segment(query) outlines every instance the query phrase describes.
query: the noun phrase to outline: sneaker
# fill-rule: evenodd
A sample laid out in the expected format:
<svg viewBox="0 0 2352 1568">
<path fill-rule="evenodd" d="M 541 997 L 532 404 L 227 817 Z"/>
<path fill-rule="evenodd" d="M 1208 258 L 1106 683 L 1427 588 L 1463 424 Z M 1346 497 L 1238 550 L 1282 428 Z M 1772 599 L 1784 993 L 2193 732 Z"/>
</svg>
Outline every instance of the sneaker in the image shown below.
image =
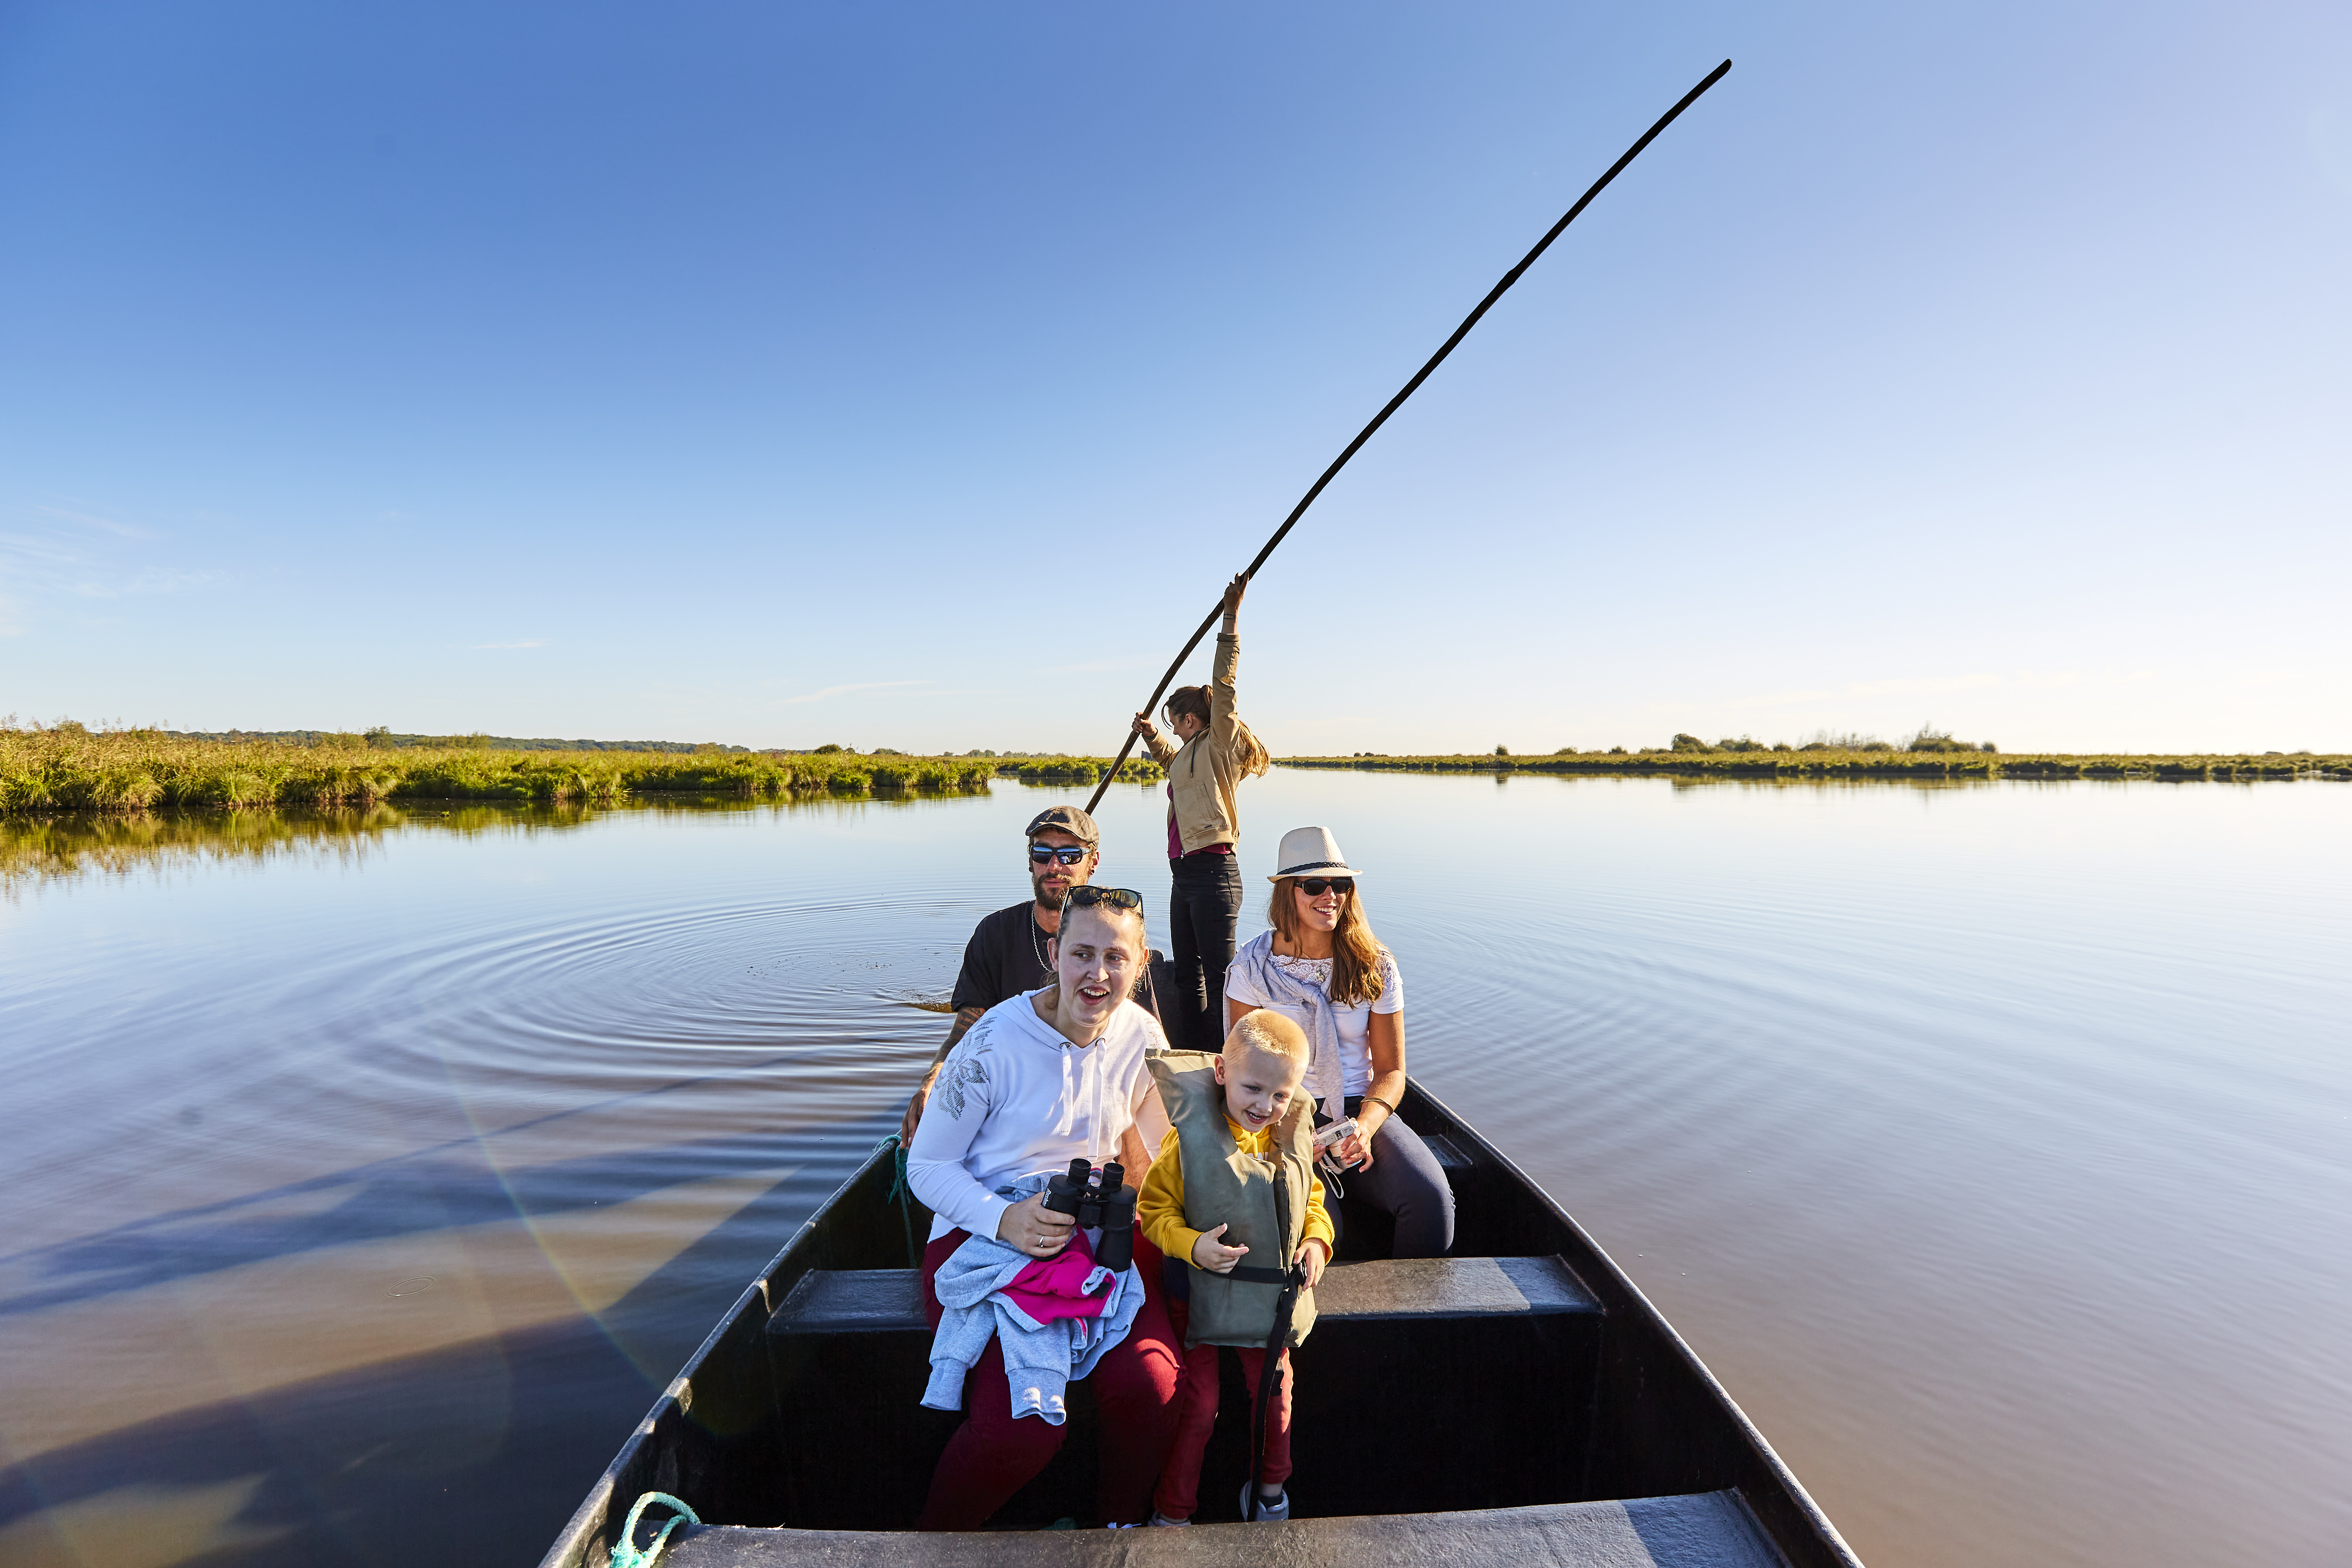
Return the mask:
<svg viewBox="0 0 2352 1568">
<path fill-rule="evenodd" d="M 1284 1522 L 1289 1520 L 1289 1502 L 1286 1490 L 1276 1499 L 1269 1500 L 1259 1498 L 1257 1504 L 1256 1522 Z M 1245 1482 L 1239 1500 L 1242 1518 L 1247 1521 L 1251 1517 L 1249 1512 L 1252 1495 L 1255 1489 L 1252 1483 Z"/>
<path fill-rule="evenodd" d="M 1165 1517 L 1155 1509 L 1150 1516 L 1150 1527 L 1189 1527 L 1192 1523 L 1191 1519 L 1172 1519 Z"/>
</svg>

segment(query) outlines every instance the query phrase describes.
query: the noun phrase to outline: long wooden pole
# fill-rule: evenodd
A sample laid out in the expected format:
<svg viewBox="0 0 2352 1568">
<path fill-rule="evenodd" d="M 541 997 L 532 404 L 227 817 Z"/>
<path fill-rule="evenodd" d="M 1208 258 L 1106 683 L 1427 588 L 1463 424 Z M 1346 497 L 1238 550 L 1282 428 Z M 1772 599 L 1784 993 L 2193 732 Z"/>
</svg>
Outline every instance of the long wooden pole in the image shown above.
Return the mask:
<svg viewBox="0 0 2352 1568">
<path fill-rule="evenodd" d="M 1309 507 L 1353 456 L 1454 351 L 1481 319 L 1601 191 L 1675 119 L 1728 72 L 1733 63 L 1727 58 L 1679 100 L 1625 152 L 1507 274 L 1501 279 L 1423 366 L 1379 412 L 1317 479 L 1241 575 L 1252 579 Z M 1162 677 L 1141 711 L 1148 713 L 1155 708 L 1182 666 L 1223 613 L 1223 598 L 1194 632 Z M 1136 735 L 1131 730 L 1087 805 L 1089 814 L 1097 806 L 1134 746 Z"/>
</svg>

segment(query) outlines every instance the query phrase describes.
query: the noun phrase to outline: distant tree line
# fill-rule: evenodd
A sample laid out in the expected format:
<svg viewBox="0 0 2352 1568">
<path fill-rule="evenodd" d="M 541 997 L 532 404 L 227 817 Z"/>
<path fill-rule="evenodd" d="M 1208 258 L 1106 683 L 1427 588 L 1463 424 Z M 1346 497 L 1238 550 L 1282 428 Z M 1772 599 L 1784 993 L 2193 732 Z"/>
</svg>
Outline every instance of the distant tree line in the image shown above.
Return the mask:
<svg viewBox="0 0 2352 1568">
<path fill-rule="evenodd" d="M 1711 745 L 1693 734 L 1676 732 L 1667 749 L 1675 752 L 1968 752 L 1998 753 L 2000 748 L 1990 740 L 1972 742 L 1956 739 L 1950 732 L 1924 722 L 1916 733 L 1894 742 L 1874 735 L 1847 731 L 1819 731 L 1792 745 L 1785 741 L 1767 743 L 1747 735 L 1722 739 Z M 1577 754 L 1566 749 L 1560 754 Z"/>
</svg>

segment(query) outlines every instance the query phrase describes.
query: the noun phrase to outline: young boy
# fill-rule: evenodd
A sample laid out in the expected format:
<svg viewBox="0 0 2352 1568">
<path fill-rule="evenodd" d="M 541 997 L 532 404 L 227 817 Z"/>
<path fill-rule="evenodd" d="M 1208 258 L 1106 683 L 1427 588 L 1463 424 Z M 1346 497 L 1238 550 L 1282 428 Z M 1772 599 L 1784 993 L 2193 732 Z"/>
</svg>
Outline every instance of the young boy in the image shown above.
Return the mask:
<svg viewBox="0 0 2352 1568">
<path fill-rule="evenodd" d="M 1315 1316 L 1312 1291 L 1330 1257 L 1334 1233 L 1314 1169 L 1311 1100 L 1298 1092 L 1312 1050 L 1300 1026 L 1281 1014 L 1261 1009 L 1244 1016 L 1228 1033 L 1222 1054 L 1167 1053 L 1150 1061 L 1171 1124 L 1139 1192 L 1135 1223 L 1168 1258 L 1189 1260 L 1191 1296 L 1177 1431 L 1154 1496 L 1153 1526 L 1187 1525 L 1195 1510 L 1199 1473 L 1219 1400 L 1218 1345 L 1237 1346 L 1254 1408 L 1289 1267 L 1305 1271 L 1278 1366 L 1259 1471 L 1242 1489 L 1244 1517 L 1255 1485 L 1260 1520 L 1286 1521 L 1290 1506 L 1283 1484 L 1291 1471 L 1289 1346 L 1303 1342 Z"/>
</svg>

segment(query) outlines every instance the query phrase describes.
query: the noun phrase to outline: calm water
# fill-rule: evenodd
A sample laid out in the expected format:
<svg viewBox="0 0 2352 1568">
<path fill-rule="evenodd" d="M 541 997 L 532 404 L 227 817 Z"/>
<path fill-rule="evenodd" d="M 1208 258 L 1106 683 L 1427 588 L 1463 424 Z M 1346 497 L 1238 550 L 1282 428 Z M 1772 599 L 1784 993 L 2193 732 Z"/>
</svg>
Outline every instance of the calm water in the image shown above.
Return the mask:
<svg viewBox="0 0 2352 1568">
<path fill-rule="evenodd" d="M 1368 909 L 1406 971 L 1412 1067 L 1568 1205 L 1690 1339 L 1873 1565 L 2346 1563 L 2352 1541 L 2352 789 L 2340 784 L 1679 785 L 1672 782 L 1282 773 L 1249 786 L 1244 868 L 1255 889 L 1280 828 L 1319 820 L 1366 866 Z M 0 1563 L 153 1568 L 167 1564 L 530 1563 L 716 1315 L 892 1122 L 943 1020 L 909 1004 L 944 993 L 973 918 L 1022 894 L 1020 824 L 1055 795 L 1001 784 L 991 797 L 867 805 L 560 814 L 475 810 L 128 827 L 63 859 L 54 830 L 0 826 L 0 1054 L 12 1110 L 0 1163 L 10 1223 L 0 1248 Z M 1122 789 L 1105 806 L 1107 879 L 1143 889 L 1164 943 L 1159 797 Z"/>
</svg>

